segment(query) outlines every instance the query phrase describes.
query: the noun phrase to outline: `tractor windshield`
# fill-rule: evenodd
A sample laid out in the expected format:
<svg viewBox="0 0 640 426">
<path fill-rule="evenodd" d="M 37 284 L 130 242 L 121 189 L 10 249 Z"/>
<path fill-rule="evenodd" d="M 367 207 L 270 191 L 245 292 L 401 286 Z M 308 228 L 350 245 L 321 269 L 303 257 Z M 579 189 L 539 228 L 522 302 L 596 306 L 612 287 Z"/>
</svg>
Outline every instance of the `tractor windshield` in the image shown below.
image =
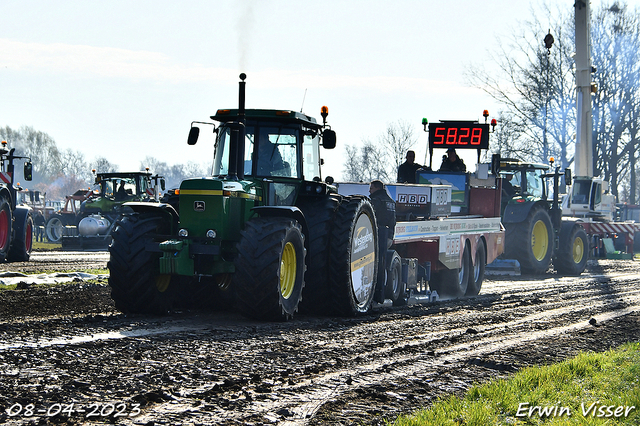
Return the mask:
<svg viewBox="0 0 640 426">
<path fill-rule="evenodd" d="M 312 177 L 319 176 L 318 143 L 316 132 L 303 130 L 299 124 L 287 124 L 267 122 L 248 122 L 245 128 L 244 175 L 259 176 L 285 177 L 300 179 L 304 175 Z M 229 144 L 232 130 L 228 127 L 222 126 L 219 132 L 214 157 L 213 176 L 225 176 L 228 172 L 229 158 Z M 304 152 L 299 152 L 301 146 Z M 304 164 L 300 161 L 304 158 Z"/>
<path fill-rule="evenodd" d="M 102 196 L 118 201 L 137 196 L 143 195 L 147 192 L 148 186 L 147 180 L 142 176 L 137 178 L 133 177 L 116 177 L 104 179 L 101 180 L 100 184 Z"/>
</svg>

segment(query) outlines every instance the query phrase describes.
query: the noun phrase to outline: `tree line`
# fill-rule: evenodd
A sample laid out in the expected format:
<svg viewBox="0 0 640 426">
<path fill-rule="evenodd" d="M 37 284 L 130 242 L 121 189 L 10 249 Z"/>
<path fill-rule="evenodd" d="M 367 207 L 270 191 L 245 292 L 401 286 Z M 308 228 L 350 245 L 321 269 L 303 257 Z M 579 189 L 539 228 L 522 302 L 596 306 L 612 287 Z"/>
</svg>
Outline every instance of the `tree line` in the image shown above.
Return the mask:
<svg viewBox="0 0 640 426">
<path fill-rule="evenodd" d="M 526 161 L 548 164 L 551 156 L 562 169 L 569 167 L 574 163 L 576 128 L 576 90 L 574 57 L 575 47 L 575 21 L 572 3 L 560 6 L 543 4 L 532 10 L 528 18 L 518 23 L 511 35 L 497 40 L 497 45 L 487 52 L 487 68 L 482 64 L 473 64 L 465 70 L 466 83 L 483 90 L 502 106 L 497 117 L 498 125 L 491 137 L 490 150 L 482 160 L 488 161 L 493 153 Z M 636 203 L 640 195 L 637 168 L 640 154 L 640 12 L 629 8 L 624 2 L 615 1 L 593 9 L 590 21 L 591 41 L 592 79 L 595 91 L 592 95 L 594 175 L 609 181 L 612 194 L 621 202 Z M 346 146 L 347 156 L 344 165 L 344 179 L 354 181 L 369 181 L 377 178 L 389 183 L 395 181 L 395 173 L 405 154 L 416 142 L 411 126 L 403 122 L 391 123 L 386 130 L 375 139 L 364 138 L 360 146 Z M 544 39 L 551 33 L 554 43 L 547 49 Z"/>
<path fill-rule="evenodd" d="M 46 193 L 47 200 L 64 200 L 66 195 L 70 195 L 81 189 L 93 188 L 94 180 L 92 169 L 99 173 L 106 173 L 122 171 L 119 166 L 100 156 L 88 161 L 82 151 L 72 149 L 60 150 L 52 136 L 27 125 L 15 130 L 7 126 L 0 128 L 0 139 L 7 141 L 9 149 L 15 148 L 16 155 L 30 157 L 33 164 L 33 180 L 29 182 L 21 182 L 22 187 Z M 189 177 L 204 176 L 208 174 L 208 168 L 204 165 L 194 163 L 171 165 L 148 156 L 140 162 L 140 171 L 144 171 L 148 167 L 150 172 L 165 177 L 167 189 L 178 187 L 181 181 Z M 20 182 L 21 174 L 19 173 L 15 181 Z"/>
<path fill-rule="evenodd" d="M 505 107 L 499 113 L 497 130 L 492 137 L 492 151 L 527 161 L 548 163 L 550 157 L 555 157 L 556 165 L 565 168 L 574 163 L 576 128 L 576 92 L 574 55 L 575 49 L 575 28 L 574 9 L 568 4 L 555 10 L 545 3 L 540 10 L 532 10 L 529 18 L 506 40 L 499 40 L 496 48 L 488 53 L 491 62 L 497 64 L 499 72 L 476 65 L 467 68 L 466 77 L 468 83 L 483 90 Z M 623 2 L 615 1 L 592 11 L 590 19 L 593 94 L 592 98 L 594 175 L 609 181 L 612 194 L 617 196 L 619 202 L 627 201 L 635 204 L 638 197 L 638 134 L 640 125 L 640 11 L 631 9 Z M 548 49 L 543 41 L 549 33 L 555 42 Z"/>
</svg>

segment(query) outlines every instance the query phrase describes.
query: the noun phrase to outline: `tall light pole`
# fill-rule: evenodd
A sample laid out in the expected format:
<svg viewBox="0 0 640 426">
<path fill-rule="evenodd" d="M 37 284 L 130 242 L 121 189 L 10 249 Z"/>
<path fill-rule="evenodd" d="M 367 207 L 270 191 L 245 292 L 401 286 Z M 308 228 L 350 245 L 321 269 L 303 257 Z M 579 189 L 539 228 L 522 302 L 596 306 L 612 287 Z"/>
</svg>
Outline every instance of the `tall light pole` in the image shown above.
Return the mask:
<svg viewBox="0 0 640 426">
<path fill-rule="evenodd" d="M 549 152 L 547 136 L 548 113 L 549 107 L 549 101 L 550 83 L 549 79 L 550 71 L 550 49 L 553 45 L 554 39 L 550 32 L 550 28 L 548 33 L 545 37 L 543 41 L 547 50 L 546 67 L 545 107 L 544 112 L 543 139 L 543 161 L 547 161 L 549 157 Z"/>
<path fill-rule="evenodd" d="M 575 152 L 575 176 L 593 177 L 594 169 L 593 154 L 592 131 L 591 80 L 590 45 L 590 30 L 589 25 L 590 11 L 589 0 L 575 0 L 575 34 L 576 54 L 575 58 L 577 99 L 577 130 Z"/>
</svg>

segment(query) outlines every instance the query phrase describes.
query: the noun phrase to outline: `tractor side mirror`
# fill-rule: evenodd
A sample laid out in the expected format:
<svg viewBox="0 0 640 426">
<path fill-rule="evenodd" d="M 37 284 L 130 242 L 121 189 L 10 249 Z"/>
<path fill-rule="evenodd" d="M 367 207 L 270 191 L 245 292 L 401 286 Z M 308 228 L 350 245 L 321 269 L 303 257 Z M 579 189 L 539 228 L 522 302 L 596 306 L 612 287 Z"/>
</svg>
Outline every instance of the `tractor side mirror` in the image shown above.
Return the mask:
<svg viewBox="0 0 640 426">
<path fill-rule="evenodd" d="M 162 192 L 163 191 L 165 191 L 165 180 L 164 178 L 160 180 L 160 184 Z"/>
<path fill-rule="evenodd" d="M 571 170 L 567 168 L 564 172 L 565 184 L 569 186 L 571 186 L 572 182 L 572 177 Z"/>
<path fill-rule="evenodd" d="M 201 130 L 197 127 L 191 127 L 188 137 L 188 145 L 195 145 L 197 142 L 199 135 L 199 131 Z"/>
<path fill-rule="evenodd" d="M 30 161 L 24 163 L 24 171 L 23 169 L 24 179 L 27 181 L 31 181 L 32 179 L 32 164 Z"/>
<path fill-rule="evenodd" d="M 330 129 L 325 129 L 322 134 L 323 141 L 322 146 L 326 149 L 334 149 L 336 145 L 336 132 Z"/>
</svg>

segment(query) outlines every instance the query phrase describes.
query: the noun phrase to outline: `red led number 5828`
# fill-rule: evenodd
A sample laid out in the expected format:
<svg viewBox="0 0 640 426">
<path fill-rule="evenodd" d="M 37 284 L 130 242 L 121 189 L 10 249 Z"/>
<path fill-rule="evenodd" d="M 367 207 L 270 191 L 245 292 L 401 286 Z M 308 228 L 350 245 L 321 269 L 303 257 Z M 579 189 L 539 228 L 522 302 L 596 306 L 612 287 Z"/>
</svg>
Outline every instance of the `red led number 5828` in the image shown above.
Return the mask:
<svg viewBox="0 0 640 426">
<path fill-rule="evenodd" d="M 483 128 L 457 127 L 436 127 L 435 129 L 433 143 L 435 145 L 451 145 L 455 146 L 474 145 L 481 145 Z"/>
</svg>

